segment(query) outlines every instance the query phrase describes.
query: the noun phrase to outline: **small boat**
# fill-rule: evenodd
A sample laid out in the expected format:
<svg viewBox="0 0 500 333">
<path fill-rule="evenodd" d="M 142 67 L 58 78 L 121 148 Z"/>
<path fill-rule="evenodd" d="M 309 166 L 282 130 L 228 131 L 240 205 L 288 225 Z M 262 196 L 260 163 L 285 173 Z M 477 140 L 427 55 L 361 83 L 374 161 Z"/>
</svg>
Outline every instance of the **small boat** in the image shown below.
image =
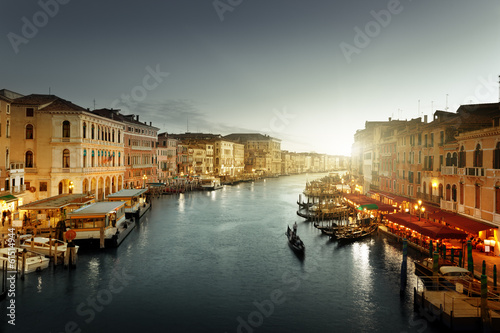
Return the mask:
<svg viewBox="0 0 500 333">
<path fill-rule="evenodd" d="M 305 250 L 305 246 L 304 244 L 298 235 L 287 226 L 287 230 L 285 234 L 287 235 L 289 243 L 289 245 L 295 252 L 299 254 L 303 254 Z"/>
<path fill-rule="evenodd" d="M 200 185 L 203 191 L 204 190 L 211 191 L 211 190 L 215 190 L 223 188 L 223 185 L 221 185 L 220 180 L 219 178 L 201 178 L 200 181 Z"/>
<path fill-rule="evenodd" d="M 367 237 L 372 235 L 378 228 L 378 224 L 370 224 L 372 225 L 358 227 L 347 229 L 343 231 L 337 232 L 336 237 L 339 242 L 349 242 L 359 240 Z"/>
<path fill-rule="evenodd" d="M 0 258 L 1 262 L 7 262 L 7 271 L 16 271 L 21 272 L 22 268 L 23 260 L 23 254 L 26 250 L 26 258 L 25 262 L 24 273 L 30 273 L 44 269 L 48 267 L 50 260 L 43 255 L 37 254 L 26 249 L 21 248 L 17 247 L 6 247 L 4 248 L 0 248 Z M 0 268 L 4 266 L 0 264 Z"/>
<path fill-rule="evenodd" d="M 57 245 L 57 255 L 65 255 L 67 248 L 67 243 L 54 238 L 50 239 L 45 237 L 34 237 L 34 238 L 30 235 L 21 236 L 20 243 L 20 248 L 25 248 L 30 251 L 47 256 L 53 256 L 56 250 L 56 243 Z M 78 252 L 79 245 L 75 245 L 76 252 Z"/>
<path fill-rule="evenodd" d="M 415 267 L 415 275 L 420 276 L 432 276 L 433 274 L 433 259 L 431 258 L 426 258 L 422 260 L 418 260 L 414 261 Z M 441 258 L 439 258 L 438 269 L 443 266 L 457 266 L 449 260 L 445 260 Z"/>
</svg>

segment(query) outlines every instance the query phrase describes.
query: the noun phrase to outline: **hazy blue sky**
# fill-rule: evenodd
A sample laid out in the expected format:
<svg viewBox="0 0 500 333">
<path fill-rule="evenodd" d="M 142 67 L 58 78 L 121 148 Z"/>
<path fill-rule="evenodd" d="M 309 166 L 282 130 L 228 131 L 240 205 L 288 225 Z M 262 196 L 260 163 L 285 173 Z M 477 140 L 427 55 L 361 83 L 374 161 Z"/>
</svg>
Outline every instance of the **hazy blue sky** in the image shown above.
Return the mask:
<svg viewBox="0 0 500 333">
<path fill-rule="evenodd" d="M 401 0 L 328 1 L 324 0 L 174 0 L 114 1 L 80 0 L 2 0 L 0 26 L 3 33 L 0 44 L 0 87 L 25 94 L 50 92 L 84 107 L 110 107 L 121 108 L 123 113 L 140 114 L 142 121 L 151 121 L 163 131 L 178 133 L 188 130 L 227 134 L 234 132 L 263 132 L 283 140 L 281 148 L 297 151 L 314 151 L 333 154 L 349 154 L 355 131 L 364 127 L 365 120 L 385 120 L 389 117 L 404 119 L 416 118 L 419 113 L 431 115 L 434 109 L 445 110 L 448 93 L 448 111 L 456 111 L 458 105 L 472 102 L 497 102 L 499 98 L 498 77 L 500 73 L 500 3 L 496 0 Z"/>
</svg>

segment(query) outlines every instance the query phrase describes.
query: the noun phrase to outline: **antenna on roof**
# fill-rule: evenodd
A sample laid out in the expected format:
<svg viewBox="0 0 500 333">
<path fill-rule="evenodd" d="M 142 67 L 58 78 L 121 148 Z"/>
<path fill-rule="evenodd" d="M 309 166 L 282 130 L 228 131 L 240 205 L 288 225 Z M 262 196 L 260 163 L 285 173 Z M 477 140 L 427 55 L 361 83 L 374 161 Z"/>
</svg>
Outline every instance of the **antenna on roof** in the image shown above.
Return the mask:
<svg viewBox="0 0 500 333">
<path fill-rule="evenodd" d="M 446 94 L 446 106 L 445 110 L 448 111 L 448 94 Z"/>
<path fill-rule="evenodd" d="M 418 101 L 418 117 L 420 117 L 421 116 L 420 111 L 420 98 Z"/>
<path fill-rule="evenodd" d="M 189 133 L 189 117 L 187 114 L 187 128 L 186 133 Z"/>
<path fill-rule="evenodd" d="M 94 98 L 93 101 L 94 111 L 96 108 L 96 101 Z"/>
</svg>

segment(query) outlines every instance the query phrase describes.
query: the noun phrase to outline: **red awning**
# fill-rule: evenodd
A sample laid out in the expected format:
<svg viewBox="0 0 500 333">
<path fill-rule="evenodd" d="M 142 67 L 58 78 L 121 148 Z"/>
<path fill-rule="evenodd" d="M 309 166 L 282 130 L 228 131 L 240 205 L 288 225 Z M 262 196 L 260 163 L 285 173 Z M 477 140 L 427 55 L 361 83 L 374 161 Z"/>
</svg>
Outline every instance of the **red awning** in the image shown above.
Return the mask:
<svg viewBox="0 0 500 333">
<path fill-rule="evenodd" d="M 476 234 L 482 231 L 494 228 L 497 228 L 480 222 L 455 213 L 447 212 L 441 210 L 433 214 L 429 214 L 429 218 L 442 220 L 444 222 L 455 227 L 468 231 L 468 232 Z"/>
<path fill-rule="evenodd" d="M 387 220 L 404 226 L 417 232 L 425 236 L 430 237 L 434 239 L 441 239 L 445 238 L 454 239 L 465 239 L 468 235 L 464 232 L 459 230 L 453 229 L 439 223 L 433 222 L 426 220 L 422 219 L 418 222 L 418 218 L 409 214 L 403 213 L 397 213 L 395 214 L 390 214 L 386 216 Z"/>
</svg>

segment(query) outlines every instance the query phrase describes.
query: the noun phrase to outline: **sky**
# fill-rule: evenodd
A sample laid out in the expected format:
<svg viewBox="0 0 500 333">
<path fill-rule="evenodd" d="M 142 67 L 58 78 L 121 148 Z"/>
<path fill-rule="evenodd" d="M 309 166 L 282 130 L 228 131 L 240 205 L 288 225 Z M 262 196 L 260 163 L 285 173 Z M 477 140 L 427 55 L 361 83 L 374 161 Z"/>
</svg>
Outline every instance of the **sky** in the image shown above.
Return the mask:
<svg viewBox="0 0 500 333">
<path fill-rule="evenodd" d="M 168 133 L 203 132 L 225 135 L 238 132 L 259 132 L 282 140 L 282 149 L 300 152 L 311 151 L 335 155 L 350 155 L 355 131 L 364 128 L 365 121 L 384 121 L 389 119 L 410 119 L 425 115 L 431 119 L 435 110 L 455 111 L 461 104 L 498 102 L 500 65 L 500 3 L 496 0 L 356 0 L 347 1 L 319 0 L 149 0 L 138 1 L 55 0 L 1 0 L 0 25 L 0 87 L 24 94 L 53 94 L 86 108 L 119 108 L 123 114 L 132 114 Z"/>
</svg>

